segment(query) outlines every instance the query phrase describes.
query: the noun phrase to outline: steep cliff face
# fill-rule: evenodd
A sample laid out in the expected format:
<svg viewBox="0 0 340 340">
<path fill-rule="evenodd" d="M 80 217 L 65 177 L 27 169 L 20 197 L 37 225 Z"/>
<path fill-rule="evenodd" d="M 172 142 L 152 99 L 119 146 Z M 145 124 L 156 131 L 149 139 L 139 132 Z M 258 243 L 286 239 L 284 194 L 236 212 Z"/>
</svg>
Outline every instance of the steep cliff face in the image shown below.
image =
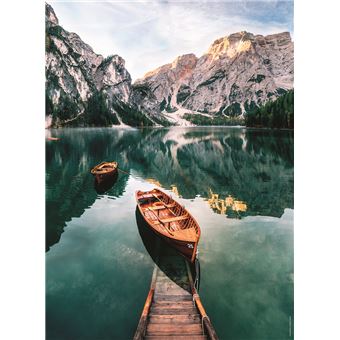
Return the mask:
<svg viewBox="0 0 340 340">
<path fill-rule="evenodd" d="M 136 84 L 144 83 L 148 83 L 154 95 L 160 103 L 162 111 L 164 109 L 171 110 L 174 106 L 176 109 L 176 101 L 170 99 L 175 99 L 178 88 L 180 84 L 188 83 L 198 60 L 194 54 L 187 54 L 189 55 L 184 55 L 177 58 L 170 64 L 165 65 L 153 71 L 147 73 L 143 81 L 137 81 Z"/>
<path fill-rule="evenodd" d="M 293 88 L 293 43 L 288 32 L 266 36 L 256 35 L 246 32 L 239 32 L 217 40 L 211 45 L 206 54 L 197 59 L 193 54 L 185 55 L 177 58 L 173 63 L 162 66 L 155 70 L 146 74 L 143 78 L 136 81 L 135 85 L 144 85 L 149 87 L 159 103 L 160 110 L 170 112 L 176 111 L 199 112 L 208 114 L 217 113 L 229 116 L 241 116 L 255 105 L 261 105 L 270 99 L 273 100 L 289 89 Z"/>
<path fill-rule="evenodd" d="M 106 58 L 95 53 L 91 47 L 82 41 L 78 34 L 66 32 L 60 25 L 51 5 L 46 4 L 46 14 L 45 18 L 46 28 L 46 122 L 48 126 L 55 126 L 71 124 L 76 125 L 108 125 L 128 122 L 132 125 L 150 125 L 155 124 L 152 119 L 148 118 L 148 113 L 139 111 L 132 94 L 131 76 L 125 68 L 125 60 L 117 55 L 110 56 Z M 152 113 L 157 116 L 158 111 Z"/>
</svg>

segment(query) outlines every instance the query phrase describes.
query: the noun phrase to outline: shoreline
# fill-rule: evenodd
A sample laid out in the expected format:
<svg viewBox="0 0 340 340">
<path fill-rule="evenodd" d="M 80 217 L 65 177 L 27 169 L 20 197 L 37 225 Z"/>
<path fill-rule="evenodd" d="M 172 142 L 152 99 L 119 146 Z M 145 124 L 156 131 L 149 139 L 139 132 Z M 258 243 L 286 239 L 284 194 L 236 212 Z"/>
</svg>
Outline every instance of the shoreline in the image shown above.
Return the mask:
<svg viewBox="0 0 340 340">
<path fill-rule="evenodd" d="M 250 127 L 239 125 L 206 125 L 184 126 L 151 126 L 139 127 L 141 126 L 136 127 L 125 125 L 126 126 L 118 125 L 116 126 L 101 126 L 93 127 L 95 126 L 73 127 L 68 126 L 64 127 L 51 127 L 45 128 L 45 131 L 64 129 L 118 129 L 131 130 L 154 129 L 184 129 L 207 128 L 227 128 L 238 129 L 259 130 L 282 131 L 294 131 L 294 129 L 284 128 L 280 128 L 258 127 Z"/>
</svg>

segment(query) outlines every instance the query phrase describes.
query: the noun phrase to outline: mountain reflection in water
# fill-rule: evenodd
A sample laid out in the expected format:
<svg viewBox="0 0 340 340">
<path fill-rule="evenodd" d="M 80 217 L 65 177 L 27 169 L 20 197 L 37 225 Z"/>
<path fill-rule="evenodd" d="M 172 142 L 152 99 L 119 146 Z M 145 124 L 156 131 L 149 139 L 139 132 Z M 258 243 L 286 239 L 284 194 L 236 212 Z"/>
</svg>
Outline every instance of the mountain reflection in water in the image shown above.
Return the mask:
<svg viewBox="0 0 340 340">
<path fill-rule="evenodd" d="M 202 232 L 199 247 L 201 269 L 200 296 L 220 339 L 251 340 L 287 339 L 290 321 L 294 329 L 293 285 L 293 134 L 288 131 L 251 130 L 235 128 L 203 128 L 138 129 L 98 128 L 53 130 L 52 135 L 61 138 L 56 142 L 46 141 L 46 265 L 46 340 L 83 339 L 132 339 L 148 292 L 153 269 L 157 256 L 155 236 L 136 219 L 136 202 L 134 196 L 136 190 L 148 190 L 155 186 L 163 188 L 188 209 L 199 223 Z M 120 168 L 128 173 L 119 172 L 116 182 L 98 188 L 90 171 L 93 166 L 105 160 L 118 162 Z M 171 252 L 171 248 L 160 245 L 161 251 Z M 169 277 L 176 280 L 172 273 L 168 272 Z"/>
<path fill-rule="evenodd" d="M 206 128 L 134 129 L 66 129 L 54 130 L 53 134 L 61 138 L 57 143 L 46 143 L 46 221 L 47 229 L 46 238 L 47 248 L 58 241 L 65 225 L 73 217 L 78 217 L 97 199 L 97 194 L 93 187 L 93 179 L 89 172 L 93 166 L 105 160 L 116 160 L 121 167 L 135 176 L 170 190 L 184 198 L 189 199 L 201 196 L 206 198 L 214 211 L 228 214 L 228 210 L 237 216 L 259 215 L 281 217 L 285 208 L 293 208 L 293 133 L 288 131 L 249 130 L 245 129 L 221 128 Z M 120 175 L 117 182 L 106 194 L 117 197 L 123 195 L 129 175 Z M 221 201 L 212 200 L 212 193 L 225 200 L 229 196 L 246 205 L 246 209 L 239 204 L 240 209 L 228 209 L 227 204 L 222 205 Z"/>
<path fill-rule="evenodd" d="M 226 214 L 228 218 L 229 217 L 234 217 L 241 218 L 241 214 L 246 212 L 247 210 L 247 206 L 245 202 L 239 201 L 235 199 L 230 195 L 228 197 L 222 198 L 224 199 L 219 198 L 219 195 L 214 193 L 210 190 L 209 200 L 208 198 L 207 201 L 209 205 L 212 209 L 213 211 L 222 214 Z"/>
</svg>

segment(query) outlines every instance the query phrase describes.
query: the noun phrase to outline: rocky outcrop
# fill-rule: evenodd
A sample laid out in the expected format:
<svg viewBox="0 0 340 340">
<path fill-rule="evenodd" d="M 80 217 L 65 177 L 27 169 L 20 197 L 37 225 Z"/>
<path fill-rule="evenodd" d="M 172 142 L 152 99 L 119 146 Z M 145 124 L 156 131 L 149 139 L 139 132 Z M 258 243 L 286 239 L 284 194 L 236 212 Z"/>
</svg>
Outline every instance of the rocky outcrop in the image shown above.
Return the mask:
<svg viewBox="0 0 340 340">
<path fill-rule="evenodd" d="M 146 83 L 150 85 L 151 90 L 161 105 L 161 109 L 175 106 L 176 102 L 171 103 L 172 98 L 178 90 L 178 85 L 188 83 L 195 67 L 197 62 L 197 57 L 193 54 L 188 54 L 179 57 L 174 60 L 173 63 L 165 65 L 151 72 L 148 72 L 145 76 L 145 81 L 138 82 L 137 80 L 136 84 Z"/>
<path fill-rule="evenodd" d="M 197 112 L 209 114 L 217 113 L 229 116 L 238 116 L 242 115 L 256 105 L 261 105 L 269 100 L 273 100 L 289 89 L 293 89 L 293 43 L 288 32 L 266 36 L 256 35 L 246 32 L 240 32 L 215 40 L 204 55 L 199 58 L 192 54 L 185 55 L 177 58 L 173 63 L 162 66 L 153 71 L 146 73 L 144 77 L 136 81 L 134 85 L 149 87 L 159 103 L 160 110 L 164 112 L 171 112 L 184 109 L 188 112 Z"/>
<path fill-rule="evenodd" d="M 107 125 L 128 122 L 132 125 L 152 125 L 156 123 L 149 116 L 148 109 L 153 109 L 152 105 L 137 105 L 135 101 L 138 97 L 139 91 L 134 94 L 131 82 L 131 77 L 125 66 L 125 62 L 123 58 L 117 55 L 113 55 L 106 58 L 94 52 L 92 48 L 81 40 L 77 34 L 66 31 L 60 25 L 51 5 L 46 4 L 46 14 L 45 18 L 46 28 L 46 118 L 47 126 L 55 126 L 71 124 L 76 125 L 106 124 Z M 89 111 L 89 101 L 92 97 L 96 107 L 101 107 L 101 117 L 91 117 L 96 114 Z M 157 116 L 159 110 L 150 112 L 150 116 Z M 152 96 L 148 94 L 149 102 L 152 102 Z M 139 108 L 145 109 L 143 113 Z"/>
</svg>

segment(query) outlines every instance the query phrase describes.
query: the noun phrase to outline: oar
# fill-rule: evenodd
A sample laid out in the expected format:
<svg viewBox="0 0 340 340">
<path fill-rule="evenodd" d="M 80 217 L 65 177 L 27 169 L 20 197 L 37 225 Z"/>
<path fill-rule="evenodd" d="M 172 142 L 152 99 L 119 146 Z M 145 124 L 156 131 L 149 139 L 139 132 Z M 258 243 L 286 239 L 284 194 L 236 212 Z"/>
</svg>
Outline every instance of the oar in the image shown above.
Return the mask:
<svg viewBox="0 0 340 340">
<path fill-rule="evenodd" d="M 161 202 L 166 206 L 166 203 L 158 198 L 154 193 L 153 195 L 157 200 Z M 177 215 L 169 208 L 167 208 L 173 215 L 177 217 Z"/>
<path fill-rule="evenodd" d="M 159 218 L 152 209 L 148 208 L 146 209 L 151 212 L 152 212 L 152 213 L 156 218 L 162 225 L 165 230 L 172 236 L 174 236 L 169 229 Z"/>
<path fill-rule="evenodd" d="M 129 173 L 123 170 L 118 167 L 117 168 L 118 170 L 124 173 L 129 175 Z"/>
</svg>

